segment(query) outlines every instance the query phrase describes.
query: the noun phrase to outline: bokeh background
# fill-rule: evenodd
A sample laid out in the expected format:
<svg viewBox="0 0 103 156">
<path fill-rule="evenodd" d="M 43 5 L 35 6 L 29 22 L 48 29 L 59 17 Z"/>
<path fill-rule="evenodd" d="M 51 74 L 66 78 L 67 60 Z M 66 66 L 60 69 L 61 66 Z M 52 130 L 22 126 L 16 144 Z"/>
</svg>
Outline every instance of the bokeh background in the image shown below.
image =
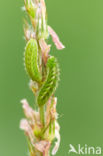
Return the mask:
<svg viewBox="0 0 103 156">
<path fill-rule="evenodd" d="M 103 0 L 46 0 L 48 15 L 48 23 L 53 27 L 60 37 L 66 47 L 63 51 L 57 51 L 54 45 L 52 45 L 52 50 L 51 54 L 57 56 L 60 63 L 61 71 L 61 81 L 58 89 L 56 95 L 58 98 L 58 104 L 57 108 L 59 113 L 59 122 L 61 126 L 61 145 L 59 150 L 56 156 L 68 156 L 69 144 L 77 145 L 78 144 L 92 146 L 99 146 L 103 147 Z M 25 72 L 23 64 L 23 56 L 25 44 L 23 37 L 23 19 L 24 13 L 20 10 L 23 5 L 23 0 L 7 0 L 9 1 L 0 0 L 0 156 L 27 156 L 27 146 L 25 137 L 22 131 L 19 130 L 19 122 L 22 117 L 24 117 L 20 102 L 21 98 L 27 98 L 32 107 L 34 103 L 34 98 L 31 91 L 29 90 L 28 85 L 29 80 Z"/>
</svg>

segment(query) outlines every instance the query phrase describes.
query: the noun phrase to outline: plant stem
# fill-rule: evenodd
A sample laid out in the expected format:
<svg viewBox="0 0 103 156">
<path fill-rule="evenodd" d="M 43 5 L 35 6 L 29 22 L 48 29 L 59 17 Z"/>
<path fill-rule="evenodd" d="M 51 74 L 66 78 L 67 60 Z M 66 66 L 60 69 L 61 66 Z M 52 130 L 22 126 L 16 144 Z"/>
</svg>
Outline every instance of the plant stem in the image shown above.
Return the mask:
<svg viewBox="0 0 103 156">
<path fill-rule="evenodd" d="M 44 108 L 44 106 L 41 106 L 39 109 L 40 115 L 40 119 L 43 126 L 44 126 L 45 122 L 45 121 Z"/>
</svg>

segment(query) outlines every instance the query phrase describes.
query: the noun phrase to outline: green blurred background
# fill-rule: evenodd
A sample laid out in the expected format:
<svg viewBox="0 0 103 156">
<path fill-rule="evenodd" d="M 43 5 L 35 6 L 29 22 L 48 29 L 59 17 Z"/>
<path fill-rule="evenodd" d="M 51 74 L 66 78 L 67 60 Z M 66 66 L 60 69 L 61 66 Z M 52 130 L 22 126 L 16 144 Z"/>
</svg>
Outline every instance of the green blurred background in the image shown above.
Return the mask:
<svg viewBox="0 0 103 156">
<path fill-rule="evenodd" d="M 61 81 L 58 89 L 56 93 L 58 100 L 58 111 L 60 115 L 59 122 L 61 126 L 61 145 L 59 150 L 56 156 L 68 156 L 69 144 L 77 145 L 78 144 L 92 146 L 99 146 L 103 147 L 103 0 L 46 0 L 47 5 L 48 17 L 49 18 L 48 22 L 56 31 L 67 48 L 62 51 L 57 51 L 53 44 L 52 51 L 52 55 L 57 56 L 60 63 L 61 71 Z M 21 98 L 27 98 L 31 105 L 33 106 L 34 102 L 34 99 L 31 91 L 29 90 L 28 85 L 29 80 L 25 72 L 23 64 L 23 55 L 25 44 L 23 37 L 23 27 L 22 29 L 24 13 L 20 10 L 23 5 L 23 0 L 7 0 L 9 1 L 0 0 L 0 156 L 27 156 L 27 146 L 25 137 L 22 131 L 19 130 L 19 122 L 22 117 L 24 117 L 20 102 Z"/>
</svg>

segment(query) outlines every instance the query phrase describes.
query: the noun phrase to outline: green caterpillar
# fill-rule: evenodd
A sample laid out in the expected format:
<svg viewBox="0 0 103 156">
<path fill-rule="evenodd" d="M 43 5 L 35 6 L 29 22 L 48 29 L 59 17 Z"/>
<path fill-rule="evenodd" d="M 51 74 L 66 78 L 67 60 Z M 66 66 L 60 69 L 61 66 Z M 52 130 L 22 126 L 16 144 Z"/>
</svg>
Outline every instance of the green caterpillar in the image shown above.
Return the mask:
<svg viewBox="0 0 103 156">
<path fill-rule="evenodd" d="M 55 91 L 58 84 L 59 78 L 59 68 L 56 58 L 52 56 L 51 55 L 49 59 L 48 57 L 47 66 L 47 75 L 46 80 L 43 85 L 39 93 L 37 98 L 37 102 L 39 106 L 40 107 L 44 105 L 45 103 L 46 105 L 46 103 L 50 97 L 51 96 L 52 96 Z"/>
<path fill-rule="evenodd" d="M 25 53 L 25 66 L 28 74 L 33 81 L 41 82 L 40 81 L 42 80 L 42 76 L 39 68 L 38 61 L 38 48 L 37 41 L 34 39 L 30 39 L 27 44 L 26 46 Z"/>
</svg>

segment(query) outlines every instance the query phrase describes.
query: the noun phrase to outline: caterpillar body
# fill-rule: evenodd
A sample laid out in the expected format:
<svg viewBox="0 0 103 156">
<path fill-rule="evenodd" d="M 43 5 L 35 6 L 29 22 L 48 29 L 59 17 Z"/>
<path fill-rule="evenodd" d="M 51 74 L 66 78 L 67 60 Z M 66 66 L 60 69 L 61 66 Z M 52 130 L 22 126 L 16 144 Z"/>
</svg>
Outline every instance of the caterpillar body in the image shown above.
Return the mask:
<svg viewBox="0 0 103 156">
<path fill-rule="evenodd" d="M 27 43 L 25 51 L 25 66 L 28 74 L 33 81 L 41 82 L 40 81 L 42 80 L 42 76 L 39 68 L 38 61 L 38 48 L 37 41 L 34 39 L 30 39 Z"/>
<path fill-rule="evenodd" d="M 48 59 L 47 63 L 46 67 L 47 65 L 47 76 L 45 81 L 43 85 L 42 86 L 37 98 L 37 102 L 39 106 L 40 107 L 44 105 L 49 100 L 50 96 L 52 96 L 55 91 L 58 84 L 59 78 L 59 68 L 57 60 L 54 56 L 50 56 Z"/>
</svg>

